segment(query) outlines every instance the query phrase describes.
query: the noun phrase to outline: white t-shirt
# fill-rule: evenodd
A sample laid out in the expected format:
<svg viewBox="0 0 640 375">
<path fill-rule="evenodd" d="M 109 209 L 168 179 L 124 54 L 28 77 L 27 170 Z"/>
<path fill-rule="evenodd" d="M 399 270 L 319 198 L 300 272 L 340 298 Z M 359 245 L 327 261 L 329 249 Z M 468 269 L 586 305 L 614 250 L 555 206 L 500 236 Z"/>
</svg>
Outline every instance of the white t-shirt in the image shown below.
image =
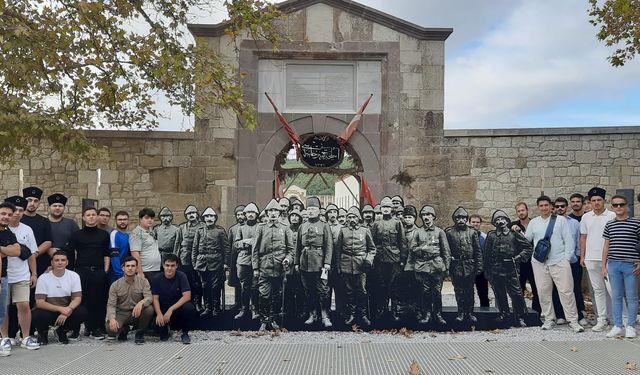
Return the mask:
<svg viewBox="0 0 640 375">
<path fill-rule="evenodd" d="M 598 261 L 602 261 L 602 254 L 604 243 L 603 233 L 606 223 L 616 218 L 614 213 L 606 208 L 601 215 L 596 215 L 594 211 L 587 212 L 582 217 L 580 224 L 580 233 L 583 235 L 587 235 L 586 242 L 586 249 L 585 260 Z"/>
<path fill-rule="evenodd" d="M 58 306 L 68 306 L 73 297 L 81 296 L 82 294 L 81 282 L 78 274 L 73 271 L 65 270 L 63 277 L 58 277 L 52 272 L 47 272 L 41 275 L 38 279 L 35 294 L 36 299 L 41 299 L 43 298 L 48 302 Z"/>
<path fill-rule="evenodd" d="M 31 274 L 29 269 L 28 260 L 22 260 L 16 256 L 6 257 L 8 259 L 7 270 L 8 283 L 15 283 L 21 281 L 29 281 Z M 38 248 L 33 231 L 28 225 L 21 223 L 16 227 L 9 227 L 16 237 L 19 244 L 21 244 L 29 248 L 32 254 L 36 252 Z"/>
</svg>

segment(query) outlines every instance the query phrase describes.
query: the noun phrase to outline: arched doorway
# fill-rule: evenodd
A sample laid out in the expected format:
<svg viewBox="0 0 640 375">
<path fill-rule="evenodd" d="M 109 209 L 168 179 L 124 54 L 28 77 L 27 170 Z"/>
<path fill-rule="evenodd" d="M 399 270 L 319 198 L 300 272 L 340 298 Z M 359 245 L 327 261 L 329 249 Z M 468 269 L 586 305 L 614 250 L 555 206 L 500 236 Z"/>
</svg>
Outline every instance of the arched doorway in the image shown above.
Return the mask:
<svg viewBox="0 0 640 375">
<path fill-rule="evenodd" d="M 362 202 L 360 191 L 361 177 L 364 171 L 361 161 L 352 146 L 348 144 L 341 146 L 341 154 L 338 162 L 331 166 L 318 165 L 310 164 L 308 159 L 303 156 L 309 153 L 309 148 L 303 149 L 299 155 L 290 141 L 276 157 L 274 168 L 275 178 L 274 177 L 273 197 L 295 197 L 304 202 L 307 196 L 318 196 L 323 206 L 333 203 L 339 207 L 347 209 L 351 206 L 361 206 Z M 306 140 L 319 134 L 309 133 L 301 136 L 303 148 Z M 324 134 L 329 138 L 336 138 L 330 134 Z M 321 152 L 320 148 L 315 148 L 314 151 Z"/>
</svg>

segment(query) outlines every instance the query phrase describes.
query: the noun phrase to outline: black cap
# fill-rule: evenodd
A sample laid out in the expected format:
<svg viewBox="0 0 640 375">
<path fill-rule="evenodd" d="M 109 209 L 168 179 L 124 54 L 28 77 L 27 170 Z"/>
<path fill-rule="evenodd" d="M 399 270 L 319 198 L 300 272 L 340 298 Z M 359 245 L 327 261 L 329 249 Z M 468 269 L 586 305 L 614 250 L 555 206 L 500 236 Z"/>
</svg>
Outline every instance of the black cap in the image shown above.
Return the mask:
<svg viewBox="0 0 640 375">
<path fill-rule="evenodd" d="M 308 197 L 306 203 L 308 204 L 305 206 L 310 207 L 316 207 L 321 208 L 321 204 L 319 198 L 314 196 L 310 197 Z"/>
<path fill-rule="evenodd" d="M 417 211 L 415 207 L 411 205 L 407 205 L 409 206 L 404 207 L 403 215 L 406 216 L 410 216 L 417 217 Z"/>
<path fill-rule="evenodd" d="M 594 196 L 598 196 L 603 198 L 604 199 L 606 194 L 606 190 L 599 187 L 593 187 L 593 188 L 589 190 L 588 195 L 589 199 Z"/>
<path fill-rule="evenodd" d="M 43 192 L 40 188 L 33 186 L 22 189 L 24 190 L 23 191 L 23 197 L 26 198 L 31 197 L 39 199 L 41 199 Z"/>
<path fill-rule="evenodd" d="M 60 193 L 54 193 L 47 198 L 49 206 L 50 205 L 57 203 L 59 203 L 65 206 L 68 200 L 69 199 L 62 194 Z"/>
<path fill-rule="evenodd" d="M 26 209 L 27 205 L 27 203 L 26 199 L 20 196 L 12 196 L 5 199 L 5 202 L 7 202 L 11 203 L 17 207 L 21 207 L 24 209 Z"/>
</svg>

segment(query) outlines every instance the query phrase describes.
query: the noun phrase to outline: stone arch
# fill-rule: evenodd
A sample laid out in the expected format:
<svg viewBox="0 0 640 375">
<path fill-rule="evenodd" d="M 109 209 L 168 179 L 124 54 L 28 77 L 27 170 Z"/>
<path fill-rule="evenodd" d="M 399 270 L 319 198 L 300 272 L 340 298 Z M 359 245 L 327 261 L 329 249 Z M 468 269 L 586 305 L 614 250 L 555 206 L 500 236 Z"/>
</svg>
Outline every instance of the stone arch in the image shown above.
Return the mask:
<svg viewBox="0 0 640 375">
<path fill-rule="evenodd" d="M 256 201 L 263 205 L 267 203 L 272 197 L 273 189 L 274 169 L 278 155 L 291 143 L 285 130 L 280 126 L 269 138 L 264 145 L 258 151 L 256 160 L 257 164 Z M 360 162 L 364 175 L 367 180 L 374 195 L 379 198 L 383 192 L 381 174 L 382 168 L 380 154 L 380 145 L 372 143 L 370 139 L 358 129 L 349 140 L 350 148 Z M 332 115 L 315 115 L 303 116 L 291 121 L 290 124 L 298 134 L 317 133 L 327 133 L 338 135 L 349 123 Z"/>
</svg>

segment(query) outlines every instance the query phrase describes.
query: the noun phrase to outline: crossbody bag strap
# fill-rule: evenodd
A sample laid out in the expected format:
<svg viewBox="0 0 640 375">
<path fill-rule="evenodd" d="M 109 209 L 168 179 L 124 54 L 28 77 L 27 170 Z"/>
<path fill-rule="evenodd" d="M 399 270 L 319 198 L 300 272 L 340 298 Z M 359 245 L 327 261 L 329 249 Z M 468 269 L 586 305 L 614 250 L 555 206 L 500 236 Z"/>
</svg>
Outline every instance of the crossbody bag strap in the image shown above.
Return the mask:
<svg viewBox="0 0 640 375">
<path fill-rule="evenodd" d="M 555 224 L 557 217 L 557 215 L 552 215 L 549 223 L 546 230 L 544 239 L 550 240 L 551 235 L 552 236 Z"/>
</svg>

